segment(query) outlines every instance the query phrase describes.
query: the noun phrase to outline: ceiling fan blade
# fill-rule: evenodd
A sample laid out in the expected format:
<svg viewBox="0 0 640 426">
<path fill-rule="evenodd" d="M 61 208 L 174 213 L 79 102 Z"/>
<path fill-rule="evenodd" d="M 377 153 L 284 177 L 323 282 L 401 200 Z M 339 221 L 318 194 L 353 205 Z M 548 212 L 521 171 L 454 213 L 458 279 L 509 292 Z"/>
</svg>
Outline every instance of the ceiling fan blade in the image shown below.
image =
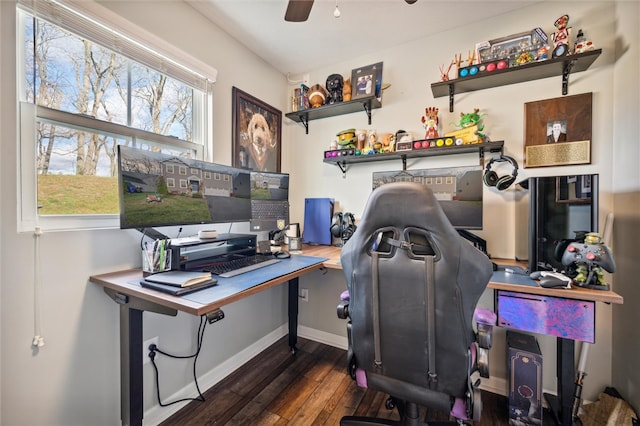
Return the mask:
<svg viewBox="0 0 640 426">
<path fill-rule="evenodd" d="M 289 1 L 285 15 L 285 21 L 292 22 L 303 22 L 307 20 L 309 16 L 314 0 L 289 0 Z"/>
<path fill-rule="evenodd" d="M 406 2 L 406 3 L 410 4 L 414 4 L 417 0 L 405 0 Z"/>
</svg>

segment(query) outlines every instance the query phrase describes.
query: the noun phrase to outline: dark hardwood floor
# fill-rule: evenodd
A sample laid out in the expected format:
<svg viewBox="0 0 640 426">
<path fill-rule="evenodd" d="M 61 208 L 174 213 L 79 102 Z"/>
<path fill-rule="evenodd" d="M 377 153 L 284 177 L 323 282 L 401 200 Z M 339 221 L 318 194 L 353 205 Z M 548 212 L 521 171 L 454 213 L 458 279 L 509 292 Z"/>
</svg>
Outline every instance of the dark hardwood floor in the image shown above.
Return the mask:
<svg viewBox="0 0 640 426">
<path fill-rule="evenodd" d="M 389 410 L 384 406 L 388 395 L 379 392 L 358 388 L 346 371 L 346 351 L 302 338 L 298 339 L 298 353 L 294 356 L 290 355 L 286 337 L 277 342 L 220 382 L 204 393 L 205 401 L 193 401 L 162 423 L 162 426 L 189 425 L 338 425 L 341 417 L 347 415 L 359 415 L 398 419 L 397 410 Z M 507 398 L 483 391 L 483 413 L 479 426 L 497 426 L 508 425 Z M 421 409 L 421 416 L 430 421 L 448 420 L 448 414 L 440 412 L 427 412 Z"/>
</svg>

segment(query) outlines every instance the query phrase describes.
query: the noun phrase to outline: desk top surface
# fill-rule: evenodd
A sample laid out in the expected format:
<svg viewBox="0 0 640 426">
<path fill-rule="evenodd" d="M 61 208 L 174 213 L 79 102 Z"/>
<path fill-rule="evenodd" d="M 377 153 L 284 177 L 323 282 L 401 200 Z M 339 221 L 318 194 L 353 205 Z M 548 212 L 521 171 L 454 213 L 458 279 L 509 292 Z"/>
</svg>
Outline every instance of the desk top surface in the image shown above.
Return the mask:
<svg viewBox="0 0 640 426">
<path fill-rule="evenodd" d="M 495 271 L 488 285 L 490 289 L 509 291 L 531 294 L 560 297 L 572 299 L 595 301 L 618 304 L 623 304 L 623 297 L 613 291 L 594 290 L 582 288 L 559 289 L 555 288 L 545 288 L 541 287 L 533 280 L 526 275 L 501 271 Z M 303 245 L 303 249 L 301 253 L 311 256 L 320 256 L 328 259 L 322 263 L 324 267 L 330 269 L 342 269 L 340 261 L 340 248 L 332 246 L 321 246 Z M 513 266 L 526 266 L 519 262 L 507 259 L 491 259 L 496 263 L 500 265 Z"/>
</svg>

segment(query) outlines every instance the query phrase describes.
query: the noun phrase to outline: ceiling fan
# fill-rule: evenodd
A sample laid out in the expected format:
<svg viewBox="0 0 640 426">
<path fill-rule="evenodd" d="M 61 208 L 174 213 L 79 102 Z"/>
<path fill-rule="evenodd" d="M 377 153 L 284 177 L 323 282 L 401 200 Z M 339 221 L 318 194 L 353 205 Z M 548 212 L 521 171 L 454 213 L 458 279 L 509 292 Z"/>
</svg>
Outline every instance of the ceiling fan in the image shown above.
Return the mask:
<svg viewBox="0 0 640 426">
<path fill-rule="evenodd" d="M 307 20 L 314 2 L 314 0 L 289 0 L 286 12 L 285 13 L 285 21 L 292 22 L 303 22 Z M 418 0 L 405 0 L 406 3 L 411 4 L 415 3 Z"/>
</svg>

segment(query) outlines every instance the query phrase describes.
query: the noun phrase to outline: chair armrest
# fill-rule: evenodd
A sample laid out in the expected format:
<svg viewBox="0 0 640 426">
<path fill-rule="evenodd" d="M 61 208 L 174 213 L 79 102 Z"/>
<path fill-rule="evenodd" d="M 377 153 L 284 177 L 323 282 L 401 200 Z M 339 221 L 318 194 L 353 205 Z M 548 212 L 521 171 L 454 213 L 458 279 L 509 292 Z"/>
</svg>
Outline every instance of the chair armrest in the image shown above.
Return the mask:
<svg viewBox="0 0 640 426">
<path fill-rule="evenodd" d="M 349 308 L 350 297 L 349 292 L 350 291 L 346 290 L 341 293 L 340 297 L 341 301 L 338 305 L 337 308 L 337 316 L 341 319 L 346 319 L 349 317 L 348 306 Z"/>
<path fill-rule="evenodd" d="M 481 377 L 488 378 L 489 376 L 489 350 L 492 345 L 492 340 L 493 326 L 496 324 L 497 316 L 494 312 L 487 309 L 477 308 L 474 313 L 474 316 L 477 323 L 477 335 L 478 349 L 477 366 Z"/>
</svg>

